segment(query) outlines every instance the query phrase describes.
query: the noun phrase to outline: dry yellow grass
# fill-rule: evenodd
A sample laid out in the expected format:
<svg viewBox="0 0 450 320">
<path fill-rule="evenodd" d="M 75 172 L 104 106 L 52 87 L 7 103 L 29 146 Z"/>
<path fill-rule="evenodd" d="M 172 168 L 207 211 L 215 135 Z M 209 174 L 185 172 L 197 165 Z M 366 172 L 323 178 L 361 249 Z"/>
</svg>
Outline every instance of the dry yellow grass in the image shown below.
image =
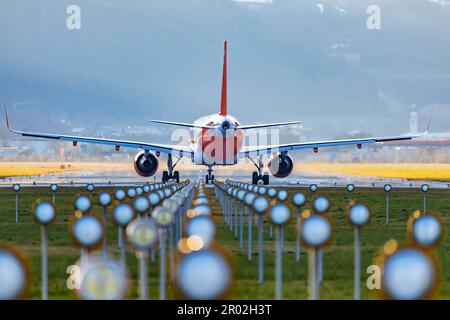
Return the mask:
<svg viewBox="0 0 450 320">
<path fill-rule="evenodd" d="M 311 172 L 327 174 L 340 174 L 386 178 L 395 178 L 427 180 L 433 180 L 450 181 L 450 164 L 413 163 L 338 163 L 334 164 L 322 163 L 301 163 L 296 165 L 296 172 Z"/>
<path fill-rule="evenodd" d="M 387 178 L 397 178 L 450 181 L 450 164 L 410 163 L 308 163 L 300 162 L 295 165 L 295 174 L 309 173 L 320 174 L 338 174 Z M 25 176 L 35 176 L 66 172 L 87 171 L 134 171 L 132 161 L 128 162 L 111 163 L 91 162 L 0 162 L 0 177 Z M 215 171 L 232 174 L 236 170 L 252 171 L 256 168 L 251 164 L 242 162 L 236 166 L 215 167 Z M 176 167 L 182 170 L 201 170 L 205 167 L 193 165 L 189 160 Z M 163 161 L 159 170 L 164 170 L 165 166 Z"/>
<path fill-rule="evenodd" d="M 120 163 L 105 163 L 85 162 L 87 163 L 79 162 L 72 163 L 56 162 L 0 162 L 0 177 L 25 176 L 34 176 L 73 171 L 90 171 L 102 169 L 115 170 L 123 170 L 130 167 L 130 164 Z"/>
</svg>

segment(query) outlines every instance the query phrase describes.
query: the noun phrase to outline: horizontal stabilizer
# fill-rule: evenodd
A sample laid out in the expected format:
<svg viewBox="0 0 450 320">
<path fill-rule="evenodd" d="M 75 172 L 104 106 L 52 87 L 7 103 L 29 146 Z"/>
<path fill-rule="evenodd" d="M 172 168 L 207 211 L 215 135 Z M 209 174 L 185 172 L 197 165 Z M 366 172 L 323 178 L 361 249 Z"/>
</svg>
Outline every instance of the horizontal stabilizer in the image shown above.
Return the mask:
<svg viewBox="0 0 450 320">
<path fill-rule="evenodd" d="M 149 122 L 153 123 L 169 125 L 176 126 L 192 128 L 206 129 L 210 129 L 213 127 L 209 126 L 203 126 L 186 123 L 176 122 L 160 120 L 149 120 Z"/>
<path fill-rule="evenodd" d="M 297 125 L 303 123 L 300 121 L 293 121 L 289 122 L 284 122 L 276 123 L 262 124 L 250 125 L 242 126 L 238 127 L 243 130 L 251 129 L 255 129 L 271 127 L 275 127 L 286 126 Z"/>
</svg>

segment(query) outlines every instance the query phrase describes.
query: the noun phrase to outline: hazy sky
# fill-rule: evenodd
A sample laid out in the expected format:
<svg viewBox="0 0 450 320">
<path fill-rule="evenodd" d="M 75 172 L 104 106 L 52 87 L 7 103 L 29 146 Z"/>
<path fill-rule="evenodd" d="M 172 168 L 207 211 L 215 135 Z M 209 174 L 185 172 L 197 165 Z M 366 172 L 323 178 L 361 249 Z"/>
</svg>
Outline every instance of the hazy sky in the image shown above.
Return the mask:
<svg viewBox="0 0 450 320">
<path fill-rule="evenodd" d="M 316 136 L 337 135 L 356 130 L 363 130 L 376 134 L 402 133 L 408 131 L 408 113 L 414 100 L 420 112 L 420 127 L 424 128 L 430 105 L 437 105 L 433 125 L 433 131 L 449 131 L 450 105 L 450 1 L 438 0 L 339 1 L 275 0 L 266 4 L 252 4 L 226 0 L 70 0 L 0 0 L 0 99 L 10 104 L 30 102 L 34 107 L 21 106 L 14 113 L 23 123 L 44 128 L 60 118 L 71 118 L 74 125 L 128 125 L 143 124 L 151 118 L 190 122 L 205 114 L 219 111 L 223 40 L 229 40 L 229 111 L 244 123 L 292 120 L 303 120 Z M 66 9 L 71 3 L 81 7 L 81 30 L 68 30 L 66 26 Z M 372 3 L 381 7 L 381 30 L 368 30 L 366 9 Z"/>
</svg>

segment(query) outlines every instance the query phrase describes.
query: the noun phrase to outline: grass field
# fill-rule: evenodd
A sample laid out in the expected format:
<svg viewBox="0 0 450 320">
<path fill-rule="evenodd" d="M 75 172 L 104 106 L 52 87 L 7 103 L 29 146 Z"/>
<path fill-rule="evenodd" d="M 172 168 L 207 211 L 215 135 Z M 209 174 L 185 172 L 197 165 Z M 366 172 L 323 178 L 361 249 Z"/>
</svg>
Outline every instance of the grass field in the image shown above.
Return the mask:
<svg viewBox="0 0 450 320">
<path fill-rule="evenodd" d="M 353 200 L 365 201 L 370 204 L 373 212 L 372 224 L 363 229 L 362 281 L 363 285 L 362 295 L 365 300 L 377 297 L 364 286 L 367 276 L 365 271 L 386 241 L 393 238 L 403 243 L 406 239 L 406 220 L 413 211 L 422 207 L 422 198 L 419 190 L 393 190 L 390 195 L 391 221 L 389 225 L 384 224 L 385 206 L 385 193 L 379 189 L 356 189 L 353 193 Z M 14 224 L 14 213 L 15 197 L 13 190 L 1 188 L 0 193 L 0 244 L 13 244 L 23 252 L 28 258 L 33 277 L 30 298 L 40 299 L 40 227 L 33 222 L 31 215 L 31 205 L 36 198 L 51 200 L 48 188 L 23 188 L 20 194 L 20 211 L 19 224 Z M 320 193 L 329 196 L 332 202 L 332 214 L 335 224 L 335 234 L 333 244 L 324 254 L 324 281 L 321 287 L 321 299 L 353 299 L 353 229 L 346 225 L 344 211 L 348 202 L 347 193 L 342 189 L 321 189 Z M 217 243 L 228 251 L 233 258 L 235 277 L 234 289 L 230 298 L 243 299 L 274 299 L 274 242 L 269 237 L 267 224 L 265 228 L 265 283 L 261 287 L 257 282 L 257 255 L 249 263 L 245 252 L 240 251 L 238 242 L 224 225 L 219 204 L 212 194 L 212 189 L 206 189 L 210 197 L 215 220 L 220 227 Z M 65 269 L 77 261 L 79 252 L 69 241 L 69 228 L 68 224 L 73 208 L 73 199 L 80 190 L 75 188 L 59 188 L 56 200 L 59 211 L 57 222 L 49 228 L 49 299 L 74 299 L 74 293 L 65 286 L 68 275 Z M 303 252 L 300 264 L 295 262 L 295 228 L 291 224 L 286 231 L 285 251 L 283 258 L 283 298 L 288 299 L 307 299 L 307 252 Z M 442 281 L 439 298 L 450 299 L 450 266 L 449 241 L 447 237 L 438 252 L 441 261 Z M 442 213 L 444 220 L 448 223 L 449 202 L 450 190 L 430 190 L 427 201 L 429 210 Z M 127 260 L 132 280 L 130 294 L 130 298 L 137 298 L 137 267 L 135 254 L 129 249 Z M 158 295 L 157 289 L 158 261 L 149 263 L 150 297 L 155 300 Z M 118 256 L 116 227 L 110 225 L 107 234 L 108 244 L 112 254 Z M 256 227 L 253 232 L 254 238 L 254 252 L 256 255 Z M 168 293 L 172 299 L 172 291 L 169 284 Z"/>
</svg>

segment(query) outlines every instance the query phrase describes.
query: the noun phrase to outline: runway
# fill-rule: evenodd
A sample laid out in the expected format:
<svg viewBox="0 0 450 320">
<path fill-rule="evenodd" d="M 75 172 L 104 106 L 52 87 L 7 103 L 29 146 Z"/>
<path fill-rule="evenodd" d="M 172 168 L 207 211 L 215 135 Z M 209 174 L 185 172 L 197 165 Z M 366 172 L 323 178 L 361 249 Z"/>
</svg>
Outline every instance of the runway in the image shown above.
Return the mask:
<svg viewBox="0 0 450 320">
<path fill-rule="evenodd" d="M 140 177 L 132 171 L 116 172 L 112 173 L 100 170 L 99 171 L 69 172 L 36 176 L 24 176 L 8 177 L 0 179 L 0 187 L 6 188 L 15 183 L 19 183 L 22 187 L 47 187 L 51 184 L 54 183 L 61 187 L 83 187 L 92 182 L 96 187 L 129 187 L 141 185 L 148 183 L 160 182 L 161 173 L 149 178 Z M 394 188 L 419 188 L 422 184 L 426 183 L 433 189 L 450 189 L 450 183 L 441 181 L 419 180 L 368 177 L 341 175 L 318 175 L 310 174 L 298 175 L 294 174 L 286 179 L 278 179 L 270 176 L 270 185 L 277 187 L 291 188 L 298 187 L 308 187 L 312 184 L 317 184 L 319 188 L 330 188 L 334 187 L 341 188 L 351 183 L 358 188 L 381 188 L 388 183 Z M 240 170 L 239 174 L 233 175 L 226 175 L 219 172 L 215 174 L 216 178 L 220 180 L 230 179 L 249 183 L 251 172 L 244 173 Z M 181 179 L 187 179 L 196 180 L 201 179 L 205 176 L 203 170 L 180 171 Z"/>
</svg>

